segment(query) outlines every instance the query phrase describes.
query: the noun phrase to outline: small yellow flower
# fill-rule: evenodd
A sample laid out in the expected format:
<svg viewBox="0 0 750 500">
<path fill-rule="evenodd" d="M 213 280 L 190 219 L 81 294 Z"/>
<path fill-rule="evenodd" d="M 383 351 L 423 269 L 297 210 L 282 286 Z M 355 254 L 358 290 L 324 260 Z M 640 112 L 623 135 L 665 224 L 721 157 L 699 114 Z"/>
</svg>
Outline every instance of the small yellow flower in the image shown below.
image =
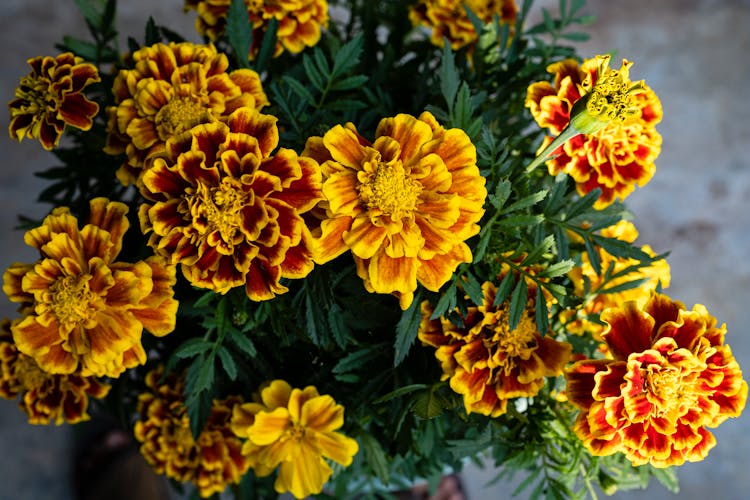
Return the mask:
<svg viewBox="0 0 750 500">
<path fill-rule="evenodd" d="M 208 418 L 197 440 L 192 437 L 190 422 L 184 402 L 184 380 L 171 374 L 163 380 L 163 366 L 148 373 L 145 380 L 148 391 L 139 395 L 137 408 L 138 416 L 134 429 L 134 437 L 141 443 L 140 452 L 157 473 L 182 482 L 188 481 L 195 484 L 201 497 L 206 498 L 225 490 L 229 483 L 238 483 L 248 469 L 248 463 L 241 453 L 241 441 L 230 431 L 231 408 L 242 401 L 236 396 L 213 401 Z"/>
<path fill-rule="evenodd" d="M 175 327 L 177 305 L 172 288 L 175 282 L 175 269 L 155 256 L 132 264 L 114 261 L 122 248 L 122 238 L 129 225 L 127 217 L 128 207 L 123 203 L 97 198 L 90 201 L 90 214 L 82 229 L 67 207 L 58 207 L 46 218 L 41 226 L 26 232 L 25 239 L 27 244 L 39 250 L 41 259 L 32 264 L 13 263 L 5 272 L 3 278 L 3 292 L 14 302 L 20 303 L 23 316 L 12 323 L 11 328 L 18 351 L 32 357 L 44 372 L 56 374 L 73 374 L 117 377 L 126 369 L 146 362 L 146 354 L 141 343 L 143 328 L 158 336 L 168 335 Z"/>
<path fill-rule="evenodd" d="M 32 358 L 18 351 L 12 339 L 9 320 L 4 319 L 0 325 L 0 397 L 11 400 L 19 399 L 19 407 L 27 414 L 29 423 L 45 425 L 53 422 L 57 425 L 65 423 L 72 424 L 89 420 L 88 409 L 89 398 L 102 399 L 109 393 L 110 386 L 101 382 L 94 377 L 85 377 L 78 374 L 63 375 L 44 372 Z"/>
<path fill-rule="evenodd" d="M 37 57 L 27 60 L 33 71 L 23 78 L 15 92 L 15 98 L 8 104 L 11 116 L 9 132 L 11 138 L 20 141 L 25 138 L 38 139 L 45 149 L 50 150 L 57 146 L 66 124 L 84 130 L 89 130 L 99 109 L 98 104 L 87 99 L 82 92 L 87 86 L 100 80 L 97 68 L 71 53 L 65 53 L 54 57 Z"/>
<path fill-rule="evenodd" d="M 479 232 L 478 223 L 484 212 L 483 204 L 486 197 L 485 181 L 476 165 L 476 151 L 468 136 L 460 129 L 446 130 L 426 111 L 418 118 L 404 114 L 381 120 L 373 143 L 360 136 L 352 124 L 335 126 L 323 136 L 310 138 L 303 153 L 314 158 L 320 163 L 323 174 L 323 201 L 319 208 L 326 210 L 322 222 L 313 232 L 316 239 L 316 263 L 324 264 L 350 249 L 356 263 L 358 273 L 369 292 L 393 294 L 399 298 L 401 308 L 405 309 L 411 304 L 418 282 L 430 290 L 437 291 L 450 277 L 460 262 L 471 262 L 471 251 L 464 241 Z"/>
<path fill-rule="evenodd" d="M 250 49 L 249 58 L 254 60 L 260 48 L 260 44 L 272 18 L 278 20 L 277 41 L 273 57 L 278 56 L 286 50 L 291 53 L 299 53 L 306 47 L 311 47 L 317 44 L 321 37 L 321 29 L 328 26 L 328 4 L 326 0 L 245 0 L 249 20 L 253 28 L 253 44 Z M 213 41 L 218 40 L 225 31 L 227 14 L 232 0 L 185 0 L 184 10 L 197 10 L 196 28 L 199 34 Z"/>
<path fill-rule="evenodd" d="M 237 435 L 247 439 L 242 452 L 249 457 L 256 474 L 260 476 L 268 475 L 278 467 L 279 473 L 274 486 L 278 493 L 290 492 L 298 499 L 320 492 L 333 472 L 325 458 L 348 467 L 358 450 L 358 442 L 337 431 L 344 424 L 344 408 L 327 395 L 320 395 L 315 387 L 309 386 L 301 390 L 291 386 L 283 380 L 274 380 L 260 392 L 260 402 L 235 406 L 232 419 L 232 428 Z"/>
</svg>

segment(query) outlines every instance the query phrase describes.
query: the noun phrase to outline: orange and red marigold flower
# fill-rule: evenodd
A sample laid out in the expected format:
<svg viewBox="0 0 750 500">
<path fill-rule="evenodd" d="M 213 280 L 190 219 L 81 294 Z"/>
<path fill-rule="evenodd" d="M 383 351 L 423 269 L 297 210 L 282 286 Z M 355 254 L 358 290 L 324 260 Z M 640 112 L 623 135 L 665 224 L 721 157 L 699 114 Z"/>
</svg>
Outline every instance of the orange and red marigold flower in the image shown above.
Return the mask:
<svg viewBox="0 0 750 500">
<path fill-rule="evenodd" d="M 478 35 L 466 11 L 468 7 L 483 23 L 491 23 L 497 15 L 502 23 L 514 24 L 518 11 L 515 0 L 419 0 L 415 5 L 411 7 L 409 16 L 414 26 L 422 25 L 432 29 L 430 38 L 433 44 L 442 47 L 444 40 L 448 40 L 453 50 L 472 45 L 477 41 Z"/>
<path fill-rule="evenodd" d="M 332 469 L 325 459 L 329 459 L 345 467 L 350 465 L 359 448 L 357 442 L 337 431 L 344 425 L 344 408 L 328 395 L 320 395 L 315 387 L 309 385 L 303 389 L 293 388 L 284 380 L 275 380 L 261 390 L 256 402 L 234 406 L 231 424 L 232 429 L 238 436 L 246 439 L 242 451 L 249 461 L 256 475 L 260 477 L 270 475 L 277 467 L 279 471 L 274 486 L 278 493 L 291 492 L 297 499 L 319 493 L 332 474 Z"/>
<path fill-rule="evenodd" d="M 6 318 L 0 325 L 0 397 L 10 400 L 19 399 L 18 404 L 20 408 L 27 416 L 30 424 L 46 425 L 54 422 L 57 426 L 64 423 L 73 424 L 88 420 L 88 406 L 89 398 L 101 399 L 109 392 L 110 386 L 101 382 L 94 377 L 85 377 L 78 374 L 63 375 L 44 372 L 32 358 L 18 351 L 13 341 L 10 329 L 10 323 Z"/>
<path fill-rule="evenodd" d="M 303 278 L 313 269 L 311 234 L 302 216 L 320 200 L 320 170 L 313 159 L 298 156 L 294 151 L 282 148 L 271 156 L 279 141 L 275 117 L 264 115 L 251 108 L 240 108 L 222 122 L 200 125 L 168 140 L 164 152 L 152 158 L 142 178 L 141 192 L 147 201 L 141 207 L 139 215 L 143 232 L 149 235 L 149 244 L 156 253 L 181 266 L 184 275 L 194 285 L 224 293 L 237 286 L 245 286 L 248 297 L 254 300 L 268 300 L 288 289 L 280 283 L 280 278 Z"/>
<path fill-rule="evenodd" d="M 509 399 L 535 396 L 545 383 L 545 377 L 560 375 L 571 354 L 571 345 L 540 334 L 534 320 L 535 310 L 534 303 L 535 289 L 529 289 L 529 301 L 517 327 L 511 331 L 509 327 L 509 305 L 507 301 L 498 305 L 494 304 L 497 291 L 495 284 L 486 281 L 482 286 L 484 301 L 480 306 L 471 306 L 461 318 L 463 326 L 458 326 L 445 317 L 430 319 L 434 310 L 428 301 L 424 301 L 421 306 L 422 318 L 418 333 L 419 339 L 425 344 L 436 348 L 435 356 L 440 361 L 443 372 L 442 380 L 449 379 L 450 388 L 463 396 L 464 405 L 467 413 L 474 412 L 496 417 L 506 412 Z"/>
<path fill-rule="evenodd" d="M 703 460 L 716 441 L 706 427 L 715 427 L 728 418 L 739 416 L 746 403 L 748 386 L 728 345 L 724 344 L 725 328 L 699 304 L 689 311 L 682 304 L 662 295 L 656 294 L 642 308 L 635 301 L 607 310 L 601 316 L 608 326 L 602 335 L 613 358 L 578 361 L 566 372 L 568 400 L 582 409 L 573 428 L 593 455 L 607 455 L 621 451 L 635 465 L 650 463 L 658 468 Z"/>
<path fill-rule="evenodd" d="M 54 374 L 73 374 L 118 377 L 124 370 L 144 363 L 147 357 L 140 340 L 145 326 L 153 335 L 163 336 L 172 331 L 175 325 L 177 305 L 172 288 L 175 282 L 175 269 L 155 256 L 132 264 L 115 261 L 121 249 L 123 236 L 129 226 L 126 205 L 98 197 L 90 202 L 90 213 L 82 229 L 67 207 L 58 207 L 46 218 L 41 226 L 26 233 L 24 242 L 40 251 L 41 258 L 33 264 L 14 263 L 5 272 L 3 278 L 3 292 L 14 302 L 20 303 L 22 317 L 12 322 L 11 329 L 17 349 L 34 360 L 43 371 Z"/>
<path fill-rule="evenodd" d="M 229 483 L 238 483 L 248 469 L 249 463 L 241 453 L 242 443 L 229 428 L 233 405 L 241 403 L 241 398 L 233 397 L 213 401 L 208 418 L 199 436 L 195 440 L 191 432 L 190 423 L 185 404 L 184 385 L 183 379 L 172 374 L 163 378 L 163 367 L 148 372 L 145 380 L 148 391 L 139 395 L 137 406 L 138 419 L 135 424 L 134 435 L 137 441 L 141 443 L 140 452 L 156 472 L 181 482 L 189 481 L 196 486 L 201 497 L 205 498 L 225 490 Z"/>
<path fill-rule="evenodd" d="M 53 57 L 35 57 L 27 60 L 32 69 L 28 75 L 22 78 L 15 92 L 15 99 L 9 102 L 10 117 L 9 132 L 11 138 L 20 141 L 25 138 L 38 139 L 45 149 L 50 150 L 57 146 L 67 124 L 83 130 L 89 130 L 99 109 L 98 104 L 87 99 L 83 92 L 87 86 L 100 80 L 97 68 L 69 52 Z"/>
<path fill-rule="evenodd" d="M 185 42 L 165 44 L 159 43 L 139 50 L 132 54 L 134 68 L 121 70 L 115 79 L 113 86 L 115 105 L 107 108 L 108 121 L 106 153 L 114 155 L 125 153 L 127 158 L 116 174 L 123 184 L 138 183 L 146 158 L 150 155 L 162 152 L 168 139 L 202 123 L 212 122 L 227 116 L 240 107 L 261 108 L 268 103 L 257 73 L 247 68 L 227 72 L 229 63 L 226 55 L 218 52 L 213 45 L 198 45 Z"/>
<path fill-rule="evenodd" d="M 253 28 L 253 42 L 248 55 L 250 59 L 254 59 L 260 48 L 260 44 L 272 18 L 278 22 L 277 39 L 274 56 L 279 56 L 282 52 L 299 53 L 306 47 L 311 47 L 317 44 L 321 37 L 321 29 L 328 25 L 328 5 L 326 0 L 268 0 L 261 2 L 254 0 L 245 0 L 249 22 Z M 185 0 L 185 10 L 197 10 L 196 28 L 199 34 L 213 41 L 221 37 L 226 27 L 226 18 L 232 0 Z"/>
<path fill-rule="evenodd" d="M 655 173 L 654 161 L 661 151 L 661 137 L 654 127 L 662 119 L 662 109 L 659 99 L 650 88 L 641 82 L 632 83 L 629 78 L 629 67 L 633 64 L 625 61 L 619 71 L 608 68 L 609 56 L 596 56 L 580 65 L 573 59 L 551 64 L 547 69 L 554 77 L 554 85 L 546 81 L 534 83 L 527 90 L 526 105 L 541 128 L 547 128 L 552 135 L 545 138 L 541 151 L 574 120 L 578 120 L 578 129 L 588 131 L 572 138 L 554 152 L 557 156 L 547 162 L 550 174 L 566 173 L 575 180 L 578 191 L 582 196 L 598 187 L 602 192 L 594 207 L 603 208 L 617 199 L 624 200 L 637 186 L 644 186 Z M 573 108 L 580 100 L 585 106 L 578 105 L 572 117 Z"/>
<path fill-rule="evenodd" d="M 418 118 L 403 114 L 381 120 L 377 128 L 375 140 L 371 142 L 359 135 L 352 124 L 335 126 L 323 136 L 310 138 L 303 153 L 316 159 L 322 165 L 324 202 L 319 207 L 325 211 L 320 227 L 315 229 L 317 263 L 326 263 L 350 249 L 356 263 L 358 274 L 369 292 L 397 295 L 404 310 L 411 304 L 418 282 L 430 290 L 437 291 L 452 275 L 459 263 L 472 261 L 471 251 L 464 241 L 479 232 L 478 222 L 484 213 L 483 203 L 486 197 L 485 181 L 476 165 L 476 151 L 468 136 L 460 129 L 444 130 L 430 113 L 425 112 Z"/>
</svg>

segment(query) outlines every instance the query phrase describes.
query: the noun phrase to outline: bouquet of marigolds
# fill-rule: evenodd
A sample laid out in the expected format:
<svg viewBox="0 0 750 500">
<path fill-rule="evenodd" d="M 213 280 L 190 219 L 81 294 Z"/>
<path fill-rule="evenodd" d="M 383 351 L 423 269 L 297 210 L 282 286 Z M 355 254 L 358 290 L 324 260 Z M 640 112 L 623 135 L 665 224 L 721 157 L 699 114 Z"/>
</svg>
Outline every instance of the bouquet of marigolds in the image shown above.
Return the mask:
<svg viewBox="0 0 750 500">
<path fill-rule="evenodd" d="M 672 466 L 704 459 L 716 442 L 710 430 L 743 410 L 749 388 L 725 338 L 726 328 L 701 304 L 689 308 L 664 293 L 671 278 L 665 256 L 635 242 L 638 233 L 622 200 L 652 177 L 661 145 L 659 99 L 630 62 L 601 55 L 581 59 L 569 44 L 586 36 L 571 27 L 592 21 L 581 13 L 583 0 L 562 0 L 557 15 L 544 10 L 533 16 L 532 1 L 386 0 L 185 0 L 174 13 L 195 18 L 197 44 L 153 20 L 120 48 L 115 0 L 75 0 L 90 31 L 90 39 L 64 38 L 59 53 L 32 57 L 9 105 L 11 138 L 37 140 L 60 164 L 38 174 L 50 183 L 38 200 L 53 207 L 41 222 L 22 218 L 25 243 L 38 250 L 39 259 L 4 269 L 3 293 L 18 306 L 17 316 L 4 320 L 0 340 L 0 396 L 16 400 L 31 424 L 73 424 L 107 413 L 119 419 L 153 469 L 196 497 L 268 498 L 277 495 L 376 498 L 425 479 L 429 484 L 473 461 L 500 467 L 500 481 L 522 472 L 518 489 L 533 497 L 574 498 L 645 486 L 652 476 L 676 491 Z"/>
</svg>

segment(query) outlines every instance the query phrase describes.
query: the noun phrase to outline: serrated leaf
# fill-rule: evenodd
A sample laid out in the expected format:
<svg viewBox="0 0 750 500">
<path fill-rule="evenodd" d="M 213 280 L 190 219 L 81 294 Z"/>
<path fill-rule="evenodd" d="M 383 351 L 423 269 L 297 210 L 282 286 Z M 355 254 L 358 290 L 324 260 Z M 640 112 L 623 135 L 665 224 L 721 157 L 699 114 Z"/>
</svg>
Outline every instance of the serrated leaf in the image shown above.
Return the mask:
<svg viewBox="0 0 750 500">
<path fill-rule="evenodd" d="M 228 338 L 232 344 L 233 344 L 243 352 L 253 358 L 257 355 L 257 350 L 254 344 L 251 339 L 244 334 L 240 332 L 232 331 Z"/>
<path fill-rule="evenodd" d="M 566 219 L 571 220 L 579 216 L 592 207 L 601 194 L 601 189 L 595 188 L 584 196 L 580 198 L 570 205 L 569 204 L 568 209 L 566 212 Z"/>
<path fill-rule="evenodd" d="M 190 424 L 190 429 L 194 440 L 197 441 L 201 433 L 210 414 L 211 398 L 208 393 L 193 393 L 191 396 L 187 398 L 185 403 Z"/>
<path fill-rule="evenodd" d="M 650 473 L 668 490 L 674 494 L 678 494 L 680 490 L 679 483 L 675 470 L 672 468 L 662 468 L 650 467 Z"/>
<path fill-rule="evenodd" d="M 74 0 L 79 10 L 89 24 L 96 28 L 100 28 L 102 24 L 103 14 L 105 9 L 106 1 L 104 0 Z"/>
<path fill-rule="evenodd" d="M 439 299 L 431 316 L 429 318 L 433 320 L 440 317 L 447 311 L 455 309 L 457 302 L 457 286 L 454 280 Z"/>
<path fill-rule="evenodd" d="M 183 343 L 173 352 L 172 356 L 181 359 L 192 357 L 209 351 L 213 347 L 213 343 L 202 338 L 193 338 Z"/>
<path fill-rule="evenodd" d="M 278 20 L 272 16 L 266 27 L 255 62 L 255 69 L 258 73 L 262 73 L 271 57 L 275 51 L 277 42 Z"/>
<path fill-rule="evenodd" d="M 489 200 L 492 205 L 496 210 L 500 211 L 508 199 L 511 193 L 511 182 L 507 180 L 503 180 L 497 184 L 494 194 L 489 196 Z"/>
<path fill-rule="evenodd" d="M 96 44 L 78 39 L 70 36 L 63 36 L 63 44 L 67 50 L 68 50 L 88 61 L 92 61 L 96 60 L 97 54 L 97 48 Z M 35 174 L 41 177 L 43 174 Z"/>
<path fill-rule="evenodd" d="M 555 243 L 554 236 L 548 234 L 541 243 L 533 248 L 526 256 L 523 260 L 519 265 L 521 267 L 526 267 L 537 263 L 542 256 L 546 253 L 550 252 Z"/>
<path fill-rule="evenodd" d="M 226 31 L 227 38 L 234 52 L 237 65 L 241 68 L 250 68 L 249 57 L 253 37 L 252 32 L 252 27 L 249 22 L 248 13 L 244 0 L 231 0 L 226 19 Z"/>
<path fill-rule="evenodd" d="M 417 416 L 423 419 L 432 419 L 442 414 L 444 409 L 447 405 L 444 396 L 443 398 L 434 387 L 415 396 L 412 406 L 412 409 Z"/>
<path fill-rule="evenodd" d="M 543 470 L 545 469 L 541 467 L 537 467 L 532 469 L 524 479 L 514 490 L 511 496 L 514 497 L 518 495 L 529 487 L 539 476 Z"/>
<path fill-rule="evenodd" d="M 479 305 L 483 304 L 484 300 L 484 296 L 481 285 L 477 280 L 470 272 L 466 272 L 463 276 L 463 288 L 466 293 L 475 305 Z"/>
<path fill-rule="evenodd" d="M 337 80 L 331 85 L 330 90 L 335 91 L 343 91 L 355 89 L 360 87 L 364 85 L 368 81 L 368 77 L 364 75 L 354 75 Z"/>
<path fill-rule="evenodd" d="M 389 475 L 388 462 L 384 450 L 378 441 L 371 434 L 360 434 L 358 437 L 363 449 L 365 460 L 375 474 L 375 476 L 387 485 L 390 479 Z"/>
<path fill-rule="evenodd" d="M 353 39 L 342 46 L 337 52 L 334 57 L 333 66 L 331 73 L 331 78 L 335 79 L 353 69 L 358 64 L 363 48 L 363 38 L 361 34 L 357 34 Z"/>
<path fill-rule="evenodd" d="M 512 288 L 515 281 L 514 276 L 512 272 L 508 272 L 503 278 L 497 290 L 493 304 L 496 307 L 504 302 L 508 296 Z"/>
<path fill-rule="evenodd" d="M 317 68 L 311 57 L 306 54 L 304 54 L 302 59 L 302 63 L 305 70 L 306 75 L 308 79 L 315 88 L 319 91 L 323 92 L 325 89 L 325 84 L 327 80 L 321 73 Z"/>
<path fill-rule="evenodd" d="M 283 75 L 282 79 L 292 90 L 296 94 L 304 100 L 310 105 L 315 105 L 315 99 L 307 88 L 305 88 L 303 84 L 294 78 L 287 75 Z"/>
<path fill-rule="evenodd" d="M 420 310 L 421 294 L 418 290 L 414 297 L 412 303 L 406 311 L 403 311 L 402 315 L 396 326 L 396 337 L 394 345 L 394 367 L 400 365 L 408 353 L 411 346 L 416 338 L 421 318 Z"/>
<path fill-rule="evenodd" d="M 605 237 L 600 235 L 592 235 L 593 242 L 615 257 L 632 258 L 639 260 L 647 260 L 651 259 L 651 256 L 633 244 L 616 238 Z"/>
<path fill-rule="evenodd" d="M 355 368 L 361 368 L 364 363 L 377 356 L 378 352 L 382 349 L 382 344 L 377 344 L 366 348 L 358 350 L 350 354 L 339 360 L 339 362 L 333 367 L 332 372 L 335 373 L 345 373 L 350 371 Z"/>
<path fill-rule="evenodd" d="M 537 286 L 535 301 L 535 321 L 539 332 L 542 336 L 546 335 L 549 329 L 549 314 L 545 298 L 541 286 Z"/>
<path fill-rule="evenodd" d="M 509 206 L 505 208 L 502 212 L 504 214 L 524 209 L 534 205 L 540 202 L 546 197 L 548 193 L 548 189 L 544 189 L 537 192 L 527 196 L 515 202 Z"/>
<path fill-rule="evenodd" d="M 528 300 L 528 287 L 525 279 L 522 276 L 518 281 L 511 296 L 509 311 L 509 327 L 511 331 L 517 327 L 523 314 L 524 314 Z"/>
<path fill-rule="evenodd" d="M 566 259 L 552 264 L 548 266 L 542 271 L 539 274 L 540 277 L 547 278 L 553 278 L 567 274 L 575 265 L 574 261 L 570 259 Z"/>
<path fill-rule="evenodd" d="M 507 227 L 515 227 L 532 226 L 540 224 L 544 221 L 544 217 L 541 215 L 530 215 L 519 214 L 515 215 L 511 215 L 507 217 L 503 217 L 498 220 L 498 224 Z"/>
<path fill-rule="evenodd" d="M 456 97 L 460 83 L 460 78 L 455 64 L 454 57 L 450 44 L 448 40 L 444 40 L 441 62 L 439 73 L 441 92 L 447 104 L 449 113 L 452 114 Z"/>
<path fill-rule="evenodd" d="M 218 356 L 220 361 L 223 368 L 230 380 L 235 380 L 237 376 L 237 367 L 235 362 L 230 352 L 223 345 L 219 345 L 216 352 Z"/>
</svg>

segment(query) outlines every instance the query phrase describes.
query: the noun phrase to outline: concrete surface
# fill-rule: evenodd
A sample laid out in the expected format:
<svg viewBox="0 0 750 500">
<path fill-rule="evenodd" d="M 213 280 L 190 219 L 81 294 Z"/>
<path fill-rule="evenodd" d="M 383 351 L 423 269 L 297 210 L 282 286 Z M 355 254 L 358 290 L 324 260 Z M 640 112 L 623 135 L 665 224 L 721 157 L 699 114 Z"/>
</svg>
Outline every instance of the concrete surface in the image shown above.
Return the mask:
<svg viewBox="0 0 750 500">
<path fill-rule="evenodd" d="M 584 29 L 592 35 L 591 41 L 577 46 L 585 57 L 611 51 L 636 62 L 631 72 L 634 78 L 645 78 L 662 100 L 665 118 L 659 128 L 664 140 L 654 179 L 628 199 L 644 244 L 648 243 L 658 251 L 671 250 L 672 284 L 669 293 L 689 306 L 704 303 L 712 314 L 728 325 L 728 340 L 747 378 L 750 374 L 750 262 L 746 256 L 750 247 L 750 217 L 746 214 L 750 192 L 750 161 L 744 153 L 750 134 L 750 103 L 746 88 L 750 73 L 750 2 L 746 0 L 636 0 L 613 2 L 590 0 L 587 10 L 598 17 L 597 23 Z M 68 473 L 71 462 L 70 431 L 65 427 L 29 427 L 13 403 L 0 400 L 0 500 L 72 500 Z M 72 0 L 2 0 L 0 7 L 0 96 L 9 101 L 20 77 L 29 71 L 25 59 L 40 54 L 54 54 L 54 44 L 65 34 L 85 35 L 85 29 Z M 16 261 L 28 262 L 36 256 L 22 244 L 21 234 L 13 231 L 18 213 L 40 216 L 50 209 L 33 203 L 43 184 L 31 174 L 55 163 L 53 157 L 33 142 L 11 143 L 6 134 L 8 115 L 0 112 L 0 230 L 2 246 L 0 269 Z M 682 488 L 680 499 L 742 500 L 750 497 L 750 414 L 726 422 L 714 432 L 719 442 L 704 462 L 686 465 L 679 470 Z M 193 16 L 181 14 L 181 0 L 121 0 L 119 27 L 128 34 L 132 25 L 139 36 L 149 14 L 190 36 Z M 482 487 L 494 473 L 470 469 L 463 476 L 472 500 L 509 499 L 512 486 Z M 646 491 L 617 494 L 616 499 L 658 499 L 669 495 L 656 483 Z M 13 316 L 14 306 L 0 298 L 0 316 Z M 545 0 L 539 3 L 555 9 L 557 1 Z"/>
</svg>

